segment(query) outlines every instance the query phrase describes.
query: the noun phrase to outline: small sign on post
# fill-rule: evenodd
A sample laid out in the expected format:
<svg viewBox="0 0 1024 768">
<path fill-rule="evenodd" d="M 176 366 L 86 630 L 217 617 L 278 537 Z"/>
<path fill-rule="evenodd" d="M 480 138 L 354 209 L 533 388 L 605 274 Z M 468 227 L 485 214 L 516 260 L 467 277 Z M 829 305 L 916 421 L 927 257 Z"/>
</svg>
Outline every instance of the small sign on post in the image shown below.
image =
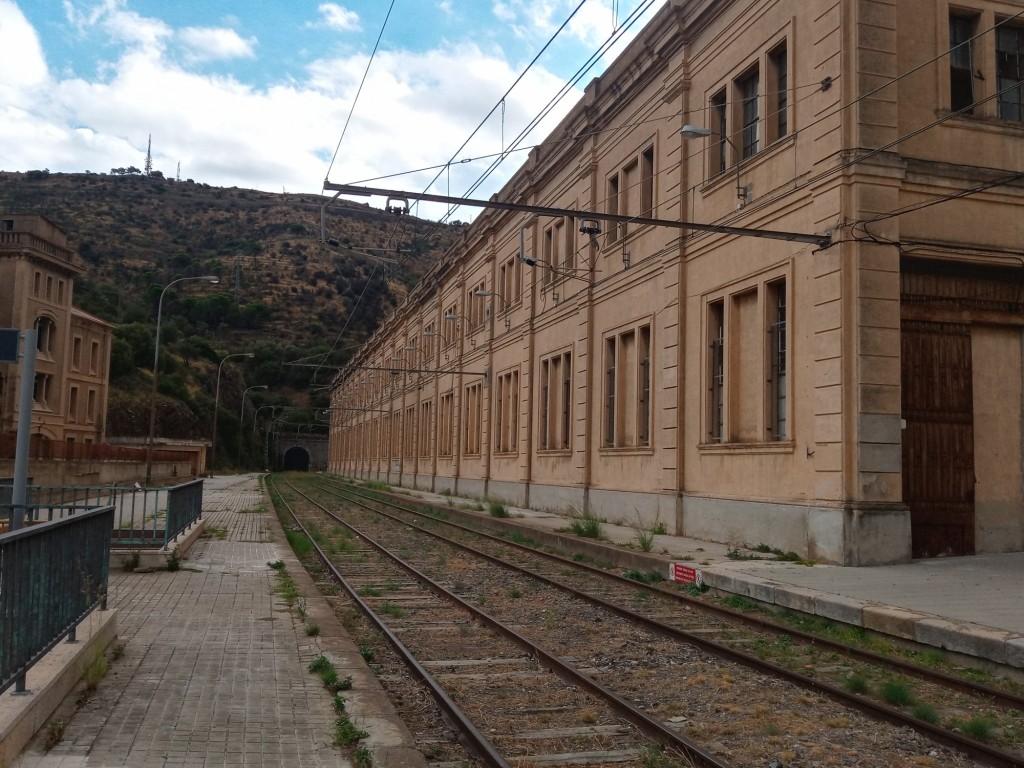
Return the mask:
<svg viewBox="0 0 1024 768">
<path fill-rule="evenodd" d="M 10 329 L 4 328 L 0 330 L 0 363 L 14 363 L 18 362 L 19 339 L 21 332 L 19 329 Z"/>
<path fill-rule="evenodd" d="M 669 564 L 669 580 L 677 582 L 687 584 L 703 585 L 703 578 L 702 571 L 682 563 L 673 562 Z"/>
</svg>

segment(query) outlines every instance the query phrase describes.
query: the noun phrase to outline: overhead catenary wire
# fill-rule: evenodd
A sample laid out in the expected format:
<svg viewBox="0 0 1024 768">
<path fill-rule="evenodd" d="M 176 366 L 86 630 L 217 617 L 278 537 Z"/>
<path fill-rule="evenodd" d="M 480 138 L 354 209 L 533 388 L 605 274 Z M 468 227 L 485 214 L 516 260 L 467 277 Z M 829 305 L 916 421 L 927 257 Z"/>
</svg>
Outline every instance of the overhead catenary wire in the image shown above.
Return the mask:
<svg viewBox="0 0 1024 768">
<path fill-rule="evenodd" d="M 330 174 L 339 152 L 359 100 L 359 98 L 366 81 L 395 4 L 395 0 L 391 0 L 388 10 L 374 46 L 369 58 L 361 80 L 348 113 L 337 144 L 324 178 L 329 178 Z"/>
</svg>

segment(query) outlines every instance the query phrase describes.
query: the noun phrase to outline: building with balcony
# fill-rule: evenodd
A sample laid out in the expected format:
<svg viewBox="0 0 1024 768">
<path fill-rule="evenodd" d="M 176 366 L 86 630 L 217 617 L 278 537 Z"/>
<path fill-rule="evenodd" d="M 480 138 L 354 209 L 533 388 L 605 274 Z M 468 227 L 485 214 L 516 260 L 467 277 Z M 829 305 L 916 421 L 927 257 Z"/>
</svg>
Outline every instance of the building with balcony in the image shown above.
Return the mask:
<svg viewBox="0 0 1024 768">
<path fill-rule="evenodd" d="M 110 350 L 113 325 L 73 307 L 74 280 L 86 271 L 77 256 L 67 246 L 67 234 L 54 223 L 38 215 L 0 215 L 0 327 L 37 331 L 36 371 L 33 386 L 32 441 L 72 444 L 104 443 Z M 0 435 L 13 435 L 17 433 L 21 364 L 0 364 Z"/>
<path fill-rule="evenodd" d="M 336 378 L 332 392 L 330 471 L 417 488 L 495 498 L 536 508 L 585 509 L 603 518 L 646 526 L 663 523 L 678 535 L 793 551 L 807 558 L 850 565 L 885 564 L 926 557 L 1024 549 L 1024 291 L 1024 1 L 669 0 L 476 219 L 464 236 Z"/>
</svg>

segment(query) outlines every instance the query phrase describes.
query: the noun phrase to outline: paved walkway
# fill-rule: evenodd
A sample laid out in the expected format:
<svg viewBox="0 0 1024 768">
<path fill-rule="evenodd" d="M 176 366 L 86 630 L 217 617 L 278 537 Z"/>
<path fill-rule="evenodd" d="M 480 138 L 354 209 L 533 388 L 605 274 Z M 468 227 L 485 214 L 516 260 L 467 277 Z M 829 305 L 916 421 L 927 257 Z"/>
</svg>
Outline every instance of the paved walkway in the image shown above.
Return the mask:
<svg viewBox="0 0 1024 768">
<path fill-rule="evenodd" d="M 307 638 L 300 618 L 272 593 L 275 573 L 267 564 L 282 558 L 305 596 L 313 592 L 312 584 L 285 544 L 279 524 L 266 503 L 256 475 L 207 479 L 204 494 L 204 521 L 214 535 L 199 540 L 177 572 L 128 573 L 111 570 L 109 605 L 118 611 L 118 641 L 125 649 L 97 690 L 70 719 L 61 742 L 46 754 L 30 747 L 15 765 L 19 768 L 209 768 L 231 766 L 323 768 L 351 765 L 329 741 L 335 717 L 329 695 L 306 667 L 324 651 L 343 675 L 358 675 L 347 710 L 358 726 L 371 731 L 377 765 L 417 765 L 416 761 L 388 762 L 386 752 L 403 748 L 407 734 L 377 697 L 380 689 L 340 627 L 327 631 L 334 614 L 308 597 L 325 637 Z"/>
</svg>

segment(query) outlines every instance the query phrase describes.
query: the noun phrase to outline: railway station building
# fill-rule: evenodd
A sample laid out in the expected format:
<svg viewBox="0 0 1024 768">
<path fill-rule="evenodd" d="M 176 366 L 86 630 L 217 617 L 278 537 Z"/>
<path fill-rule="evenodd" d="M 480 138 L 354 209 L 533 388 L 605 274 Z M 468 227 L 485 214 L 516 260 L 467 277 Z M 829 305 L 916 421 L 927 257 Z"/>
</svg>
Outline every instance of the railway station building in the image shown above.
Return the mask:
<svg viewBox="0 0 1024 768">
<path fill-rule="evenodd" d="M 586 510 L 604 519 L 738 545 L 766 546 L 848 566 L 1024 549 L 1024 335 L 1024 0 L 962 0 L 669 0 L 550 135 L 337 377 L 332 388 L 329 470 L 343 475 L 551 510 Z"/>
</svg>

